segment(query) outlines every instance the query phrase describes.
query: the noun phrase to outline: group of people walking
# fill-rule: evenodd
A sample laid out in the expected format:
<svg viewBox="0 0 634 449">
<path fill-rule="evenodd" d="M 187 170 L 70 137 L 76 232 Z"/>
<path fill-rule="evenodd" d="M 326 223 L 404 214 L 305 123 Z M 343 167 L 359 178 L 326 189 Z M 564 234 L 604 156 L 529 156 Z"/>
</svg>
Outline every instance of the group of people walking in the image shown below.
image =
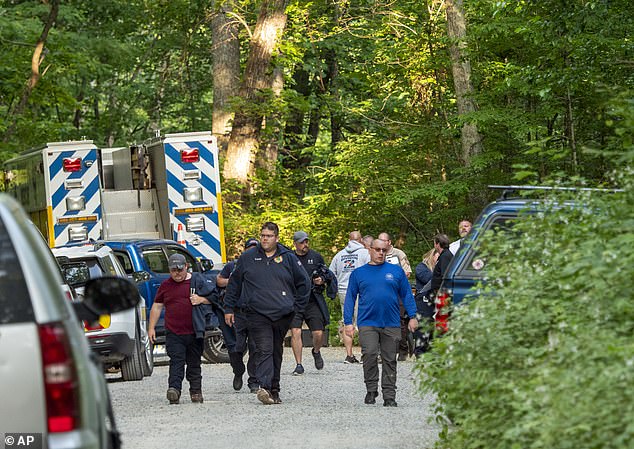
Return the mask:
<svg viewBox="0 0 634 449">
<path fill-rule="evenodd" d="M 183 379 L 189 381 L 191 402 L 203 402 L 201 364 L 206 317 L 215 313 L 220 320 L 234 375 L 233 388 L 239 391 L 243 386 L 243 377 L 246 371 L 248 388 L 264 405 L 280 404 L 280 378 L 285 335 L 291 329 L 291 345 L 296 363 L 293 375 L 304 374 L 303 358 L 302 326 L 305 322 L 312 334 L 311 354 L 316 370 L 324 369 L 324 360 L 320 352 L 330 318 L 324 294 L 333 299 L 338 297 L 341 304 L 343 321 L 341 333 L 346 353 L 344 363 L 362 363 L 366 389 L 365 404 L 375 404 L 379 393 L 379 362 L 382 367 L 380 383 L 384 406 L 396 407 L 396 369 L 400 343 L 408 332 L 419 332 L 419 320 L 426 315 L 423 302 L 414 297 L 408 278 L 412 271 L 405 253 L 392 245 L 389 234 L 381 233 L 378 238 L 364 237 L 357 231 L 350 232 L 347 246 L 336 254 L 328 267 L 321 255 L 310 248 L 308 233 L 299 230 L 293 234 L 294 250 L 279 243 L 279 227 L 274 222 L 266 222 L 261 226 L 259 240 L 249 238 L 242 253 L 236 260 L 227 263 L 215 279 L 210 279 L 203 273 L 190 273 L 185 258 L 179 254 L 169 256 L 170 277 L 159 288 L 150 315 L 148 334 L 153 343 L 156 339 L 155 326 L 165 308 L 166 350 L 170 359 L 167 398 L 172 405 L 180 402 Z M 437 289 L 451 254 L 447 237 L 441 234 L 434 238 L 434 249 L 427 261 L 416 267 L 417 286 L 432 292 Z M 362 353 L 360 362 L 353 353 L 353 339 L 357 328 Z M 248 362 L 244 365 L 244 356 L 248 348 Z M 433 262 L 436 252 L 439 260 L 434 267 Z M 430 279 L 419 279 L 419 274 Z"/>
</svg>

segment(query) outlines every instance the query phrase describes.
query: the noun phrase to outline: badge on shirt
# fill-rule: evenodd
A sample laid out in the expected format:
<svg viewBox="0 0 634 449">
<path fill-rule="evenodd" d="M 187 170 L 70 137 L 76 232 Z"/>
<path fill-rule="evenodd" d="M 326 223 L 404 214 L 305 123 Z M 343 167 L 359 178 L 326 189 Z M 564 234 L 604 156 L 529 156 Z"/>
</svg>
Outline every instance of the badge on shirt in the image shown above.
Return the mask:
<svg viewBox="0 0 634 449">
<path fill-rule="evenodd" d="M 279 255 L 272 260 L 277 263 L 281 263 L 283 260 L 282 255 Z"/>
</svg>

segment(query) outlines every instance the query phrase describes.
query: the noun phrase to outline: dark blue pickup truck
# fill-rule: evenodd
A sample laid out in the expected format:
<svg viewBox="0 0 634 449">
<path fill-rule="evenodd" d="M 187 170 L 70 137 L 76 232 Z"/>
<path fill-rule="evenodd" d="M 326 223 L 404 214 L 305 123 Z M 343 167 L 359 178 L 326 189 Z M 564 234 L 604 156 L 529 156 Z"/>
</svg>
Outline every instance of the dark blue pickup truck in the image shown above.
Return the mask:
<svg viewBox="0 0 634 449">
<path fill-rule="evenodd" d="M 148 312 L 151 308 L 158 288 L 163 281 L 169 277 L 168 259 L 171 254 L 178 253 L 183 255 L 194 272 L 209 271 L 213 269 L 213 263 L 205 259 L 199 261 L 190 254 L 185 248 L 174 241 L 168 240 L 152 239 L 150 240 L 111 241 L 103 241 L 102 243 L 112 248 L 117 258 L 129 276 L 136 281 L 139 291 L 145 300 Z M 218 326 L 220 323 L 214 322 L 212 327 L 208 327 L 206 332 L 203 356 L 207 360 L 213 363 L 229 363 L 229 358 L 222 334 Z M 159 344 L 164 343 L 164 327 L 162 316 L 156 328 L 157 334 L 157 340 Z"/>
</svg>

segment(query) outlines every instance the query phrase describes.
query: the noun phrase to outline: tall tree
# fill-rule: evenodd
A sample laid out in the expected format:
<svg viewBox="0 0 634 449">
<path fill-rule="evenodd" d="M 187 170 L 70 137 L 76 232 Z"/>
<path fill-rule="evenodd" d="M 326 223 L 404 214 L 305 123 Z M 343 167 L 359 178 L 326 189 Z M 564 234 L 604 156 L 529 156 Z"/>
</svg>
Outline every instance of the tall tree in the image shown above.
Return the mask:
<svg viewBox="0 0 634 449">
<path fill-rule="evenodd" d="M 211 25 L 212 39 L 212 52 L 213 99 L 212 120 L 212 132 L 217 138 L 222 153 L 226 152 L 229 135 L 231 128 L 232 112 L 230 108 L 229 100 L 238 93 L 238 87 L 240 79 L 240 44 L 238 36 L 238 21 L 232 16 L 233 4 L 231 0 L 214 2 Z"/>
<path fill-rule="evenodd" d="M 476 108 L 473 98 L 474 89 L 471 80 L 471 63 L 464 51 L 466 46 L 466 22 L 462 0 L 446 0 L 447 33 L 450 40 L 450 45 L 449 49 L 451 58 L 453 79 L 457 103 L 458 115 L 463 116 L 474 112 Z M 473 156 L 482 153 L 482 139 L 478 132 L 476 124 L 465 117 L 461 117 L 464 121 L 461 132 L 462 160 L 468 166 Z"/>
<path fill-rule="evenodd" d="M 59 0 L 50 0 L 50 10 L 34 49 L 31 60 L 31 74 L 27 82 L 19 102 L 12 113 L 11 122 L 2 140 L 6 142 L 10 139 L 15 131 L 18 118 L 23 112 L 32 93 L 41 78 L 46 71 L 41 72 L 40 67 L 46 55 L 44 51 L 45 45 L 50 31 L 56 22 L 59 10 Z M 44 3 L 48 3 L 46 0 Z"/>
<path fill-rule="evenodd" d="M 227 151 L 227 155 L 223 172 L 225 178 L 237 180 L 248 185 L 249 177 L 253 176 L 263 117 L 262 111 L 258 107 L 265 90 L 272 88 L 273 77 L 270 76 L 270 62 L 275 48 L 280 39 L 286 24 L 287 17 L 285 12 L 286 0 L 264 0 L 261 5 L 260 10 L 253 35 L 250 41 L 249 51 L 245 71 L 240 85 L 239 96 L 242 102 L 240 110 L 235 115 Z"/>
</svg>

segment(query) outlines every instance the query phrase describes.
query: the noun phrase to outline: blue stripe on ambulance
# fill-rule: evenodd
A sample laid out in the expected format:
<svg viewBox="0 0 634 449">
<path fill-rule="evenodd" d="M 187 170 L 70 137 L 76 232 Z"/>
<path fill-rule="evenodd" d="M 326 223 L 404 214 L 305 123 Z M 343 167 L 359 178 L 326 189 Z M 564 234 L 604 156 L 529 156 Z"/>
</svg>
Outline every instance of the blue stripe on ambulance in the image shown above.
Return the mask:
<svg viewBox="0 0 634 449">
<path fill-rule="evenodd" d="M 96 216 L 96 221 L 81 222 L 88 232 L 88 238 L 99 239 L 101 231 L 101 225 L 100 184 L 97 169 L 97 148 L 92 148 L 69 151 L 62 151 L 56 155 L 49 165 L 49 173 L 51 186 L 57 185 L 57 189 L 51 194 L 51 205 L 54 217 L 54 223 L 60 218 L 90 214 L 86 211 L 66 211 L 65 199 L 73 193 L 84 197 L 87 207 L 94 207 L 92 215 Z M 55 245 L 67 243 L 69 236 L 65 234 L 71 226 L 71 224 L 53 224 Z M 80 157 L 82 161 L 81 169 L 76 172 L 63 172 L 63 159 Z M 91 175 L 91 179 L 84 179 L 89 183 L 81 189 L 68 190 L 65 181 L 81 179 Z"/>
<path fill-rule="evenodd" d="M 220 220 L 217 210 L 217 194 L 218 188 L 217 183 L 205 172 L 216 167 L 214 153 L 202 141 L 181 142 L 165 143 L 164 148 L 166 160 L 169 208 L 174 240 L 178 240 L 178 225 L 182 224 L 185 231 L 187 215 L 179 216 L 174 215 L 175 209 L 212 205 L 214 209 L 214 213 L 192 214 L 192 216 L 203 216 L 208 226 L 204 231 L 186 232 L 187 248 L 197 257 L 217 259 L 222 256 L 222 246 L 220 240 Z M 188 187 L 200 187 L 203 192 L 203 201 L 185 202 L 182 195 L 183 190 Z M 200 161 L 196 163 L 181 163 L 181 149 L 194 149 L 198 149 Z M 200 174 L 200 179 L 182 181 L 183 171 L 198 170 Z M 191 244 L 193 234 L 199 239 L 200 245 Z"/>
</svg>

